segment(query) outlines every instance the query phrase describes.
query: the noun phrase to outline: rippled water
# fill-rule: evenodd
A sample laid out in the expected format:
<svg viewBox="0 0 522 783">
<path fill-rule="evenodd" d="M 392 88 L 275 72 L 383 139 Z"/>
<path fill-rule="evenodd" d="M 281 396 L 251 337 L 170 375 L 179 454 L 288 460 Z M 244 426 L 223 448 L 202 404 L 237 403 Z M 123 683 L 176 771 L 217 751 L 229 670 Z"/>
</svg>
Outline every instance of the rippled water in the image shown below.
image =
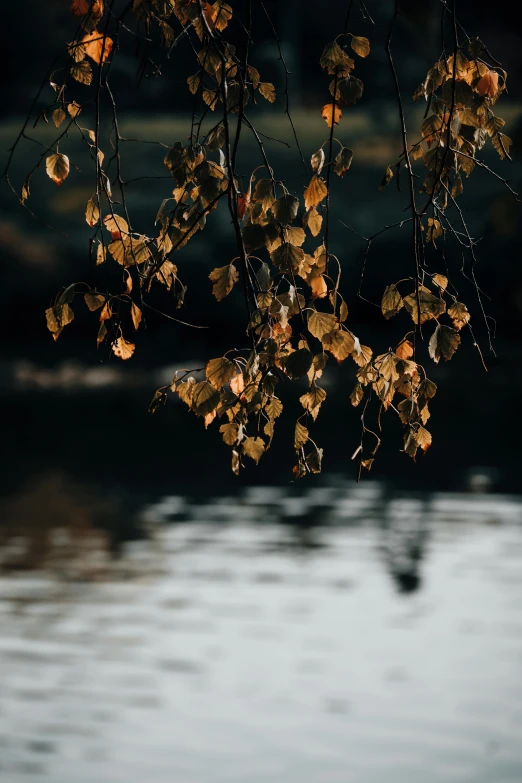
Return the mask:
<svg viewBox="0 0 522 783">
<path fill-rule="evenodd" d="M 41 575 L 0 580 L 0 780 L 4 783 L 291 783 L 520 783 L 522 776 L 522 533 L 516 505 L 501 507 L 485 500 L 459 518 L 457 501 L 436 497 L 428 514 L 409 504 L 396 505 L 393 525 L 387 531 L 367 517 L 354 525 L 336 525 L 296 539 L 290 527 L 274 524 L 194 522 L 162 528 L 154 545 L 137 543 L 127 556 L 139 578 L 107 583 L 64 584 Z M 401 569 L 419 568 L 419 590 L 392 577 Z M 236 518 L 250 514 L 246 506 L 229 510 Z M 348 517 L 349 504 L 339 505 L 337 515 Z"/>
</svg>

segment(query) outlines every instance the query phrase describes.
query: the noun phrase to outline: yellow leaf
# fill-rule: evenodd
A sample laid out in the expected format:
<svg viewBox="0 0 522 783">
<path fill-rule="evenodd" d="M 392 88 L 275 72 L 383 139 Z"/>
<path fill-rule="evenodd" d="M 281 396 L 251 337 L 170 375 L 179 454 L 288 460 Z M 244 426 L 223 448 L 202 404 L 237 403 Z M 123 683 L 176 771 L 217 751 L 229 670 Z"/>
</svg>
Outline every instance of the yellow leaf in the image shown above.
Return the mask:
<svg viewBox="0 0 522 783">
<path fill-rule="evenodd" d="M 214 409 L 214 411 L 204 416 L 204 423 L 205 429 L 207 429 L 209 424 L 215 419 L 216 415 L 216 411 Z"/>
<path fill-rule="evenodd" d="M 130 342 L 126 341 L 121 335 L 111 346 L 113 351 L 115 355 L 123 360 L 127 360 L 131 358 L 135 350 L 135 345 Z"/>
<path fill-rule="evenodd" d="M 80 114 L 81 110 L 81 106 L 77 103 L 76 102 L 72 102 L 67 105 L 67 110 L 69 114 L 72 118 L 74 118 Z"/>
<path fill-rule="evenodd" d="M 321 179 L 316 175 L 314 175 L 304 193 L 305 207 L 306 209 L 317 206 L 327 195 L 328 191 L 326 186 L 322 179 Z"/>
<path fill-rule="evenodd" d="M 46 158 L 46 171 L 48 175 L 56 184 L 61 185 L 68 175 L 70 168 L 69 159 L 66 155 L 59 153 L 54 153 Z"/>
<path fill-rule="evenodd" d="M 231 391 L 238 396 L 242 393 L 245 387 L 244 378 L 241 372 L 236 375 L 230 379 L 230 383 L 229 383 Z"/>
</svg>

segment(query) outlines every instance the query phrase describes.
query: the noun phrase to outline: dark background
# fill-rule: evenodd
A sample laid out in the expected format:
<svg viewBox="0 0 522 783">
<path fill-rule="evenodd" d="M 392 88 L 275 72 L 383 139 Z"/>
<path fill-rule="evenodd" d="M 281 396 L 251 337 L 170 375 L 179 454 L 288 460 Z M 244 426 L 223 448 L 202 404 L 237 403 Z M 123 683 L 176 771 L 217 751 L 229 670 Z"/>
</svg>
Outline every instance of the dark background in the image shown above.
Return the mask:
<svg viewBox="0 0 522 783">
<path fill-rule="evenodd" d="M 238 479 L 230 473 L 229 454 L 214 423 L 208 430 L 175 399 L 151 418 L 146 409 L 157 386 L 168 382 L 175 367 L 199 367 L 228 348 L 245 346 L 243 301 L 239 288 L 221 305 L 212 298 L 208 273 L 235 256 L 232 232 L 225 211 L 211 214 L 206 229 L 173 258 L 188 289 L 186 306 L 175 313 L 171 299 L 161 290 L 154 295 L 154 306 L 209 329 L 196 331 L 147 312 L 147 328 L 137 333 L 135 357 L 125 365 L 96 344 L 96 318 L 78 305 L 75 320 L 55 344 L 46 328 L 44 312 L 57 291 L 75 281 L 86 280 L 101 290 L 111 281 L 110 262 L 96 270 L 88 255 L 90 230 L 83 219 L 84 204 L 92 192 L 92 170 L 73 139 L 67 149 L 79 167 L 58 190 L 41 169 L 33 176 L 30 206 L 40 219 L 57 227 L 65 237 L 33 220 L 2 182 L 0 236 L 2 255 L 2 407 L 4 420 L 2 490 L 7 495 L 33 477 L 52 469 L 131 496 L 169 492 L 229 492 L 240 483 L 289 483 L 293 461 L 291 435 L 298 405 L 295 384 L 278 385 L 286 415 L 279 423 L 273 445 L 256 470 L 252 462 Z M 503 185 L 484 171 L 475 170 L 459 201 L 474 237 L 479 237 L 477 274 L 488 314 L 496 320 L 495 356 L 488 350 L 487 336 L 474 291 L 460 274 L 461 250 L 449 243 L 446 252 L 451 277 L 472 312 L 472 323 L 488 368 L 487 374 L 467 332 L 454 359 L 435 368 L 426 357 L 429 375 L 439 386 L 428 425 L 434 446 L 414 464 L 401 450 L 402 430 L 394 415 L 383 416 L 383 444 L 371 474 L 407 489 L 464 489 L 473 470 L 485 469 L 497 491 L 519 490 L 518 406 L 522 384 L 520 334 L 522 298 L 518 204 Z M 367 5 L 377 25 L 374 29 L 355 4 L 349 30 L 371 39 L 372 51 L 368 60 L 357 59 L 355 72 L 365 83 L 365 93 L 356 107 L 346 109 L 336 136 L 354 150 L 354 164 L 343 180 L 335 182 L 332 201 L 333 250 L 343 265 L 343 291 L 350 309 L 348 324 L 361 340 L 382 353 L 409 328 L 404 312 L 387 324 L 376 308 L 356 297 L 365 242 L 338 223 L 342 220 L 366 236 L 399 219 L 408 200 L 391 185 L 383 193 L 377 190 L 385 168 L 401 154 L 398 115 L 383 45 L 394 3 L 381 0 Z M 3 150 L 11 145 L 50 62 L 73 39 L 76 22 L 64 0 L 34 1 L 9 5 L 3 12 L 0 79 L 4 112 L 0 135 Z M 169 60 L 164 49 L 153 47 L 149 53 L 162 75 L 154 77 L 150 67 L 139 84 L 137 74 L 143 51 L 132 36 L 124 34 L 111 76 L 125 135 L 171 144 L 187 135 L 190 121 L 186 77 L 195 71 L 191 50 L 182 39 Z M 319 108 L 328 100 L 328 80 L 317 64 L 324 45 L 342 31 L 345 12 L 343 4 L 267 0 L 290 68 L 291 107 L 306 159 L 328 136 Z M 498 109 L 514 142 L 513 161 L 500 162 L 492 149 L 484 151 L 483 159 L 520 189 L 521 53 L 517 31 L 486 2 L 459 2 L 459 16 L 469 35 L 479 35 L 509 73 L 509 94 L 502 97 Z M 411 94 L 440 53 L 440 2 L 402 3 L 394 41 L 395 58 L 409 121 L 417 123 L 425 107 L 411 102 Z M 359 411 L 348 403 L 355 376 L 352 362 L 336 369 L 331 361 L 323 379 L 329 395 L 314 429 L 314 438 L 325 449 L 324 472 L 356 476 L 356 465 L 349 460 L 360 439 Z M 292 143 L 291 131 L 284 117 L 284 74 L 273 37 L 260 8 L 254 1 L 255 38 L 251 58 L 265 81 L 275 82 L 279 101 L 248 108 L 261 130 Z M 385 285 L 410 274 L 410 235 L 407 228 L 386 233 L 374 243 L 365 274 L 364 297 L 378 303 Z M 129 187 L 130 204 L 138 230 L 150 233 L 158 206 L 173 188 L 167 178 L 142 180 Z M 125 177 L 166 176 L 162 146 L 128 143 L 124 159 Z M 306 182 L 297 151 L 269 141 L 266 149 L 277 174 L 284 170 L 288 186 L 299 195 Z M 27 142 L 18 151 L 13 168 L 13 183 L 19 191 L 26 173 L 39 158 L 38 146 Z M 238 166 L 244 182 L 259 162 L 256 148 L 248 140 Z M 442 272 L 440 256 L 428 251 L 429 270 Z M 48 87 L 37 103 L 36 114 L 54 100 Z M 52 140 L 52 131 L 39 125 L 34 134 L 47 144 Z M 80 103 L 88 89 L 74 86 Z M 86 109 L 84 127 L 93 116 Z M 230 26 L 232 41 L 239 30 Z"/>
</svg>

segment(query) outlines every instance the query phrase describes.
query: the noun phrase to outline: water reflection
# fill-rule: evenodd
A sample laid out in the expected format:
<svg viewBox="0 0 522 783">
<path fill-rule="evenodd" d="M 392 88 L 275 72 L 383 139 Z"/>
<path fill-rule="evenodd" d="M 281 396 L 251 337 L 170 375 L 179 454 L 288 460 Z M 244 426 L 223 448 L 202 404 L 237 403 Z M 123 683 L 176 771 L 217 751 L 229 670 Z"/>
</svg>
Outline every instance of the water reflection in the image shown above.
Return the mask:
<svg viewBox="0 0 522 783">
<path fill-rule="evenodd" d="M 522 746 L 520 742 L 522 634 L 519 608 L 522 597 L 522 501 L 485 495 L 403 496 L 381 485 L 338 485 L 287 491 L 256 487 L 239 496 L 194 503 L 180 496 L 164 498 L 141 509 L 140 524 L 149 537 L 122 545 L 122 557 L 111 561 L 103 575 L 83 569 L 74 580 L 70 570 L 53 570 L 53 559 L 40 568 L 0 575 L 0 779 L 9 783 L 96 783 L 173 783 L 287 782 L 292 783 L 400 783 L 421 780 L 425 783 L 518 783 L 522 778 Z M 48 509 L 58 509 L 48 497 Z"/>
</svg>

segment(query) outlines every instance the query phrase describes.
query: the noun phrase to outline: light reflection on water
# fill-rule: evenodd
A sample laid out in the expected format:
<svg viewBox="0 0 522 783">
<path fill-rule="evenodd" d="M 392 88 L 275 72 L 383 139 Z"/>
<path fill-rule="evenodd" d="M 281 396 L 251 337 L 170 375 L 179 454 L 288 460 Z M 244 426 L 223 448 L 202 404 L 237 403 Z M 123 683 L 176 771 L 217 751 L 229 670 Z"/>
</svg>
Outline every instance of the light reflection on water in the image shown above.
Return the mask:
<svg viewBox="0 0 522 783">
<path fill-rule="evenodd" d="M 269 517 L 276 495 L 252 490 L 245 506 L 232 499 L 213 507 L 214 518 L 236 518 L 235 523 L 207 522 L 202 509 L 192 511 L 193 523 L 162 526 L 154 543 L 137 542 L 128 550 L 127 563 L 135 565 L 133 580 L 66 585 L 39 574 L 0 580 L 0 779 L 9 783 L 144 783 L 385 783 L 519 783 L 522 778 L 522 620 L 519 610 L 522 593 L 522 527 L 517 522 L 517 505 L 483 497 L 479 503 L 435 496 L 428 501 L 394 501 L 388 505 L 384 524 L 363 513 L 364 503 L 329 499 L 341 524 L 318 529 L 253 523 L 252 507 Z M 148 517 L 183 515 L 182 504 L 166 499 Z"/>
</svg>

